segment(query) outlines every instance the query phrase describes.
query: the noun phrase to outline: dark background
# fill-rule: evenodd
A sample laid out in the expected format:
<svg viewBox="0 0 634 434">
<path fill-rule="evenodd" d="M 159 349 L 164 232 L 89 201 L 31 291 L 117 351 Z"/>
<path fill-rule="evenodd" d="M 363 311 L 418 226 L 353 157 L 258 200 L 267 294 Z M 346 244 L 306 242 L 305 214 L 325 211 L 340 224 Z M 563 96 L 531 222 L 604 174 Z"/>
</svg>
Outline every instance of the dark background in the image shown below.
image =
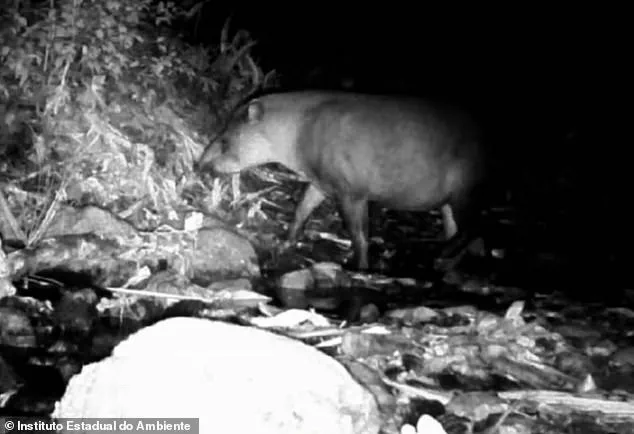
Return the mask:
<svg viewBox="0 0 634 434">
<path fill-rule="evenodd" d="M 238 4 L 221 12 L 222 8 L 208 11 L 210 24 L 197 37 L 212 44 L 219 37 L 217 30 L 228 14 L 233 13 L 232 27 L 248 29 L 259 44 L 255 50 L 265 68 L 274 68 L 290 76 L 303 70 L 325 65 L 338 68 L 370 83 L 376 88 L 394 86 L 420 92 L 446 93 L 479 99 L 486 97 L 501 101 L 545 97 L 558 104 L 598 97 L 609 91 L 620 68 L 628 63 L 626 27 L 620 24 L 624 11 L 603 9 L 599 10 L 573 8 L 558 10 L 551 8 L 491 8 L 487 10 L 459 5 L 445 7 L 429 6 L 425 1 L 412 6 L 390 10 L 385 2 L 380 9 L 361 5 L 356 11 L 349 8 L 315 8 L 309 3 L 299 3 L 291 7 L 276 7 Z"/>
</svg>

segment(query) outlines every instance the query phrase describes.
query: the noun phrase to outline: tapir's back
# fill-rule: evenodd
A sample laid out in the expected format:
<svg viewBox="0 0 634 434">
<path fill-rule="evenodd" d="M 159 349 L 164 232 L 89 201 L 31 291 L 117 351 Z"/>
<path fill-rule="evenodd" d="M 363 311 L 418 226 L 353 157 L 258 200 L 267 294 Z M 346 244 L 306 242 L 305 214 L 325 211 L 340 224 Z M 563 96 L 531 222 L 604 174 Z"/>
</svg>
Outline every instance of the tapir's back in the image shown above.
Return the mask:
<svg viewBox="0 0 634 434">
<path fill-rule="evenodd" d="M 321 187 L 328 191 L 344 190 L 382 202 L 391 207 L 405 209 L 427 209 L 447 200 L 451 193 L 469 185 L 480 177 L 481 153 L 479 131 L 475 123 L 462 113 L 447 106 L 435 105 L 417 99 L 340 93 L 293 94 L 293 111 L 301 120 L 293 147 L 302 171 L 315 178 Z M 284 112 L 284 98 L 276 100 L 278 113 Z"/>
</svg>

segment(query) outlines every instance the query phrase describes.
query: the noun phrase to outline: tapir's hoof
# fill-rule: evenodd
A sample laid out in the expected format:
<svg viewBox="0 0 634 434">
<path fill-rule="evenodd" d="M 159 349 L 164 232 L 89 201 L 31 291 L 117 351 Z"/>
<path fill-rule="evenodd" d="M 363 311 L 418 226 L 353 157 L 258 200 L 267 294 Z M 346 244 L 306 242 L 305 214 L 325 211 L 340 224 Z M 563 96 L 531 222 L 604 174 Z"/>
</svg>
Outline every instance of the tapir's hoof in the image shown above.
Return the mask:
<svg viewBox="0 0 634 434">
<path fill-rule="evenodd" d="M 356 270 L 360 272 L 368 272 L 370 267 L 369 268 L 369 264 L 367 262 L 361 263 L 357 262 L 355 265 Z"/>
</svg>

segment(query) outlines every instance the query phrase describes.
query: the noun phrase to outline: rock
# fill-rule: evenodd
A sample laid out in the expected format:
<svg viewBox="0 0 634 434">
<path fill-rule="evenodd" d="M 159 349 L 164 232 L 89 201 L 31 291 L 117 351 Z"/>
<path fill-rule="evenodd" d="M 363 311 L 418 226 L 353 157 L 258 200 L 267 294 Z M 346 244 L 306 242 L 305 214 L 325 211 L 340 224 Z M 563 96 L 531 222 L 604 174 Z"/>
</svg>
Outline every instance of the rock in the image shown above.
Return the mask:
<svg viewBox="0 0 634 434">
<path fill-rule="evenodd" d="M 352 282 L 348 275 L 339 264 L 328 262 L 319 262 L 310 267 L 286 273 L 278 279 L 276 290 L 277 295 L 283 306 L 293 309 L 305 309 L 311 307 L 326 310 L 334 310 L 338 308 L 347 294 Z"/>
<path fill-rule="evenodd" d="M 310 269 L 302 269 L 289 272 L 280 277 L 279 283 L 276 287 L 276 293 L 283 306 L 290 309 L 304 309 L 308 308 L 307 292 L 313 289 L 314 285 L 314 280 L 313 275 Z"/>
<path fill-rule="evenodd" d="M 0 309 L 0 343 L 2 346 L 33 349 L 37 347 L 37 339 L 29 318 L 26 313 L 11 307 L 2 306 Z"/>
<path fill-rule="evenodd" d="M 250 242 L 245 238 L 225 228 L 216 227 L 214 228 L 204 228 L 198 231 L 195 246 L 191 255 L 190 265 L 191 281 L 201 286 L 207 286 L 215 281 L 242 278 L 259 278 L 260 274 L 256 252 Z"/>
<path fill-rule="evenodd" d="M 73 234 L 77 235 L 90 233 L 105 236 L 123 236 L 132 237 L 137 235 L 137 230 L 129 223 L 113 214 L 107 210 L 94 206 L 86 206 L 80 208 L 66 207 L 62 207 L 55 215 L 49 226 L 47 228 L 43 238 Z"/>
<path fill-rule="evenodd" d="M 321 434 L 374 434 L 379 432 L 380 417 L 374 396 L 354 380 L 346 369 L 333 359 L 313 348 L 291 339 L 258 329 L 193 318 L 171 318 L 142 329 L 117 346 L 111 357 L 84 367 L 81 373 L 71 379 L 64 396 L 57 404 L 53 417 L 61 418 L 116 417 L 133 418 L 146 417 L 177 418 L 194 417 L 200 420 L 200 433 Z"/>
</svg>

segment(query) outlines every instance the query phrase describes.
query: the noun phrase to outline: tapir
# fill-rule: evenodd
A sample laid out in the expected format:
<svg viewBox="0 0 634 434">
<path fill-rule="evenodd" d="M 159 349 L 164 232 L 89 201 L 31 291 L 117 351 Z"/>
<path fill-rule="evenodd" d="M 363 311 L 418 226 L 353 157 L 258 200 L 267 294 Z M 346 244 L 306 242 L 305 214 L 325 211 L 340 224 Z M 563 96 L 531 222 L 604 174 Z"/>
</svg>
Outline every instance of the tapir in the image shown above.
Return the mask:
<svg viewBox="0 0 634 434">
<path fill-rule="evenodd" d="M 369 268 L 368 203 L 374 202 L 393 210 L 426 211 L 440 208 L 446 240 L 456 240 L 459 231 L 473 230 L 478 219 L 480 192 L 484 182 L 485 164 L 481 131 L 477 123 L 464 112 L 448 105 L 412 97 L 364 94 L 348 92 L 297 91 L 274 93 L 247 101 L 236 110 L 224 130 L 205 150 L 197 163 L 198 170 L 209 171 L 215 174 L 230 174 L 268 163 L 278 163 L 295 172 L 308 183 L 289 231 L 289 242 L 296 242 L 308 217 L 327 197 L 334 199 L 353 244 L 354 258 L 353 265 L 361 271 Z"/>
</svg>

